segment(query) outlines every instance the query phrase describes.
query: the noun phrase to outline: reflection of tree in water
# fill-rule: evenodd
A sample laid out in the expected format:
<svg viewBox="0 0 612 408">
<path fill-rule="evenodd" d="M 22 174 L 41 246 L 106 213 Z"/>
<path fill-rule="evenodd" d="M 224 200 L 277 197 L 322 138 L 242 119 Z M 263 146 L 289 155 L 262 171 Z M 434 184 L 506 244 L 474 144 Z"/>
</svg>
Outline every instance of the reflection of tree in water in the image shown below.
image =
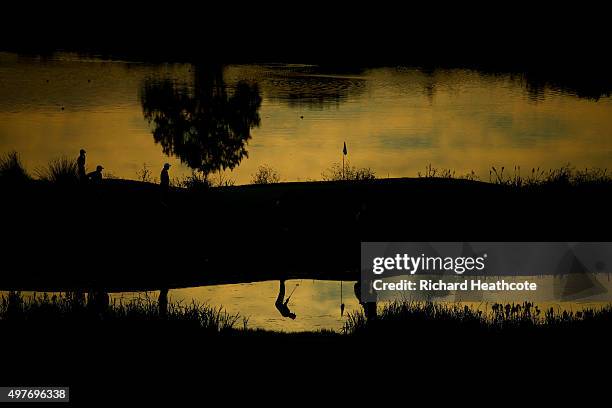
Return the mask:
<svg viewBox="0 0 612 408">
<path fill-rule="evenodd" d="M 260 124 L 259 110 L 262 99 L 257 85 L 241 81 L 229 90 L 224 81 L 222 67 L 208 67 L 196 66 L 193 87 L 177 83 L 169 79 L 163 80 L 148 80 L 144 83 L 141 96 L 141 101 L 144 117 L 154 126 L 153 135 L 155 142 L 161 144 L 164 154 L 175 156 L 190 167 L 201 171 L 206 175 L 217 171 L 235 168 L 248 153 L 245 145 L 251 137 L 250 130 Z"/>
</svg>

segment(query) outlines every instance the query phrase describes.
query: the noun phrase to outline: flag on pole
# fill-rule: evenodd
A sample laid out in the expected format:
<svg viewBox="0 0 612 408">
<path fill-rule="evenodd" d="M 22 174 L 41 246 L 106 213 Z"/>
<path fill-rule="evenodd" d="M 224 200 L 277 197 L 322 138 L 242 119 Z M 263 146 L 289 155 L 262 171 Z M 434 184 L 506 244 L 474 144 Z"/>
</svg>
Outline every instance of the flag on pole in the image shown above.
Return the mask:
<svg viewBox="0 0 612 408">
<path fill-rule="evenodd" d="M 347 155 L 347 151 L 346 142 L 344 142 L 343 153 L 345 155 Z"/>
</svg>

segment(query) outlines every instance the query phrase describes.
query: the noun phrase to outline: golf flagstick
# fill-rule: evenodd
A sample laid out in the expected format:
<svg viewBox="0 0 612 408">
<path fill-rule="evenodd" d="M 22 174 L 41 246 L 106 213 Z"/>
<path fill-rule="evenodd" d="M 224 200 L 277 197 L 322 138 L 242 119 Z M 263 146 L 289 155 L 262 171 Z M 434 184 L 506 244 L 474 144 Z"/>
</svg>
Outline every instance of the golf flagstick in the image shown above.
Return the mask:
<svg viewBox="0 0 612 408">
<path fill-rule="evenodd" d="M 347 150 L 346 143 L 345 141 L 343 147 L 342 166 L 342 179 L 345 180 L 345 157 L 347 154 Z"/>
</svg>

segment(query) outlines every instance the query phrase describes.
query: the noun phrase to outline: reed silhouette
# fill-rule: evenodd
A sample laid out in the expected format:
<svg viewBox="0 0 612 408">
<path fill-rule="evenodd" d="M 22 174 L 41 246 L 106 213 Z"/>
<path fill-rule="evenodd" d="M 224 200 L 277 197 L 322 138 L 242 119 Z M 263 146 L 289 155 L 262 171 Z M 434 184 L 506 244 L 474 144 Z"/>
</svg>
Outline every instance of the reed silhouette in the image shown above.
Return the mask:
<svg viewBox="0 0 612 408">
<path fill-rule="evenodd" d="M 21 184 L 31 179 L 25 168 L 18 153 L 14 151 L 0 156 L 0 181 L 3 185 L 12 184 Z"/>
<path fill-rule="evenodd" d="M 587 336 L 594 335 L 598 331 L 608 333 L 607 325 L 612 317 L 612 305 L 609 304 L 577 311 L 550 308 L 542 308 L 532 302 L 512 303 L 494 303 L 489 307 L 475 307 L 467 305 L 409 301 L 395 301 L 383 304 L 376 319 L 368 319 L 362 311 L 357 311 L 349 315 L 343 330 L 346 334 L 361 336 L 394 336 L 399 337 L 428 332 L 431 337 L 455 331 L 459 333 L 494 335 L 500 334 L 509 335 L 532 333 L 554 337 L 558 330 L 564 329 L 564 334 L 571 337 L 583 335 Z"/>
<path fill-rule="evenodd" d="M 157 301 L 147 295 L 127 300 L 117 299 L 110 300 L 109 294 L 101 290 L 92 290 L 85 297 L 83 293 L 70 292 L 51 295 L 40 293 L 25 297 L 17 290 L 0 295 L 0 325 L 9 328 L 38 324 L 46 326 L 59 325 L 61 329 L 79 330 L 73 323 L 79 322 L 106 327 L 110 330 L 121 330 L 125 324 L 137 324 L 162 327 L 168 319 L 177 323 L 176 328 L 191 331 L 201 330 L 204 334 L 228 334 L 249 336 L 266 331 L 248 328 L 248 320 L 239 314 L 230 314 L 222 308 L 194 303 L 168 302 L 168 288 L 162 288 Z M 551 331 L 561 328 L 581 330 L 587 327 L 605 329 L 612 319 L 612 305 L 593 306 L 574 311 L 551 307 L 543 307 L 533 302 L 511 303 L 494 303 L 489 305 L 471 306 L 459 303 L 445 303 L 410 301 L 394 301 L 381 304 L 375 317 L 367 317 L 365 308 L 351 312 L 341 332 L 334 333 L 337 338 L 341 335 L 357 336 L 368 333 L 397 335 L 426 330 L 433 336 L 433 332 L 455 331 L 479 333 Z M 288 309 L 284 289 L 285 283 L 281 279 L 278 299 L 275 304 L 284 317 L 294 318 Z M 334 332 L 316 331 L 312 333 L 328 336 Z M 296 334 L 276 333 L 282 337 L 291 337 Z"/>
<path fill-rule="evenodd" d="M 39 179 L 61 186 L 67 186 L 67 187 L 76 185 L 79 181 L 79 172 L 77 162 L 65 156 L 63 156 L 58 158 L 51 160 L 46 168 L 42 168 L 36 169 L 36 174 Z"/>
</svg>

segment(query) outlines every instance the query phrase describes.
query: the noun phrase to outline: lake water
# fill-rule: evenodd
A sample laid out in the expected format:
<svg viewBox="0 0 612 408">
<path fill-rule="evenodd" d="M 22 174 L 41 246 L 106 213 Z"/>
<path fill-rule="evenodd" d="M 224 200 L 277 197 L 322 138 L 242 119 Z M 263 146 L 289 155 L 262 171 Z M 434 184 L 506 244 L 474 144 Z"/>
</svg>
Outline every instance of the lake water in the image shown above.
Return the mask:
<svg viewBox="0 0 612 408">
<path fill-rule="evenodd" d="M 185 64 L 151 64 L 83 58 L 72 54 L 57 54 L 51 57 L 27 57 L 0 52 L 0 153 L 17 150 L 30 171 L 61 155 L 76 157 L 80 148 L 87 149 L 89 169 L 101 163 L 109 175 L 135 179 L 145 163 L 157 177 L 164 161 L 173 164 L 171 175 L 177 178 L 190 173 L 191 145 L 182 150 L 177 144 L 176 129 L 165 130 L 156 144 L 152 132 L 156 126 L 143 116 L 143 99 L 159 110 L 163 103 L 153 97 L 165 88 L 156 85 L 166 83 L 191 93 L 187 109 L 205 109 L 211 95 L 222 95 L 220 110 L 209 114 L 222 116 L 234 133 L 236 123 L 247 123 L 240 131 L 244 142 L 244 150 L 224 174 L 238 184 L 248 183 L 259 166 L 266 164 L 276 169 L 284 181 L 320 179 L 323 171 L 342 159 L 342 146 L 346 140 L 349 160 L 355 166 L 372 168 L 379 177 L 415 176 L 427 166 L 452 169 L 461 174 L 474 170 L 483 180 L 488 180 L 490 166 L 513 168 L 516 164 L 528 173 L 532 167 L 555 168 L 569 163 L 578 167 L 612 167 L 612 102 L 610 98 L 586 99 L 547 86 L 534 90 L 519 76 L 483 74 L 467 70 L 425 70 L 408 67 L 394 67 L 335 72 L 307 65 L 233 65 L 212 68 Z M 253 93 L 245 100 L 253 117 L 249 119 L 228 117 L 227 109 L 242 80 L 261 100 L 253 104 Z M 200 121 L 199 135 L 208 127 Z"/>
<path fill-rule="evenodd" d="M 269 281 L 183 288 L 170 290 L 168 296 L 169 302 L 185 305 L 189 305 L 194 302 L 220 308 L 230 314 L 240 316 L 237 325 L 241 326 L 243 317 L 248 319 L 248 327 L 289 332 L 319 330 L 323 329 L 341 331 L 349 314 L 363 310 L 354 292 L 354 281 L 335 281 L 302 279 L 285 281 L 285 296 L 292 295 L 287 307 L 296 315 L 295 319 L 283 317 L 274 305 L 279 293 L 279 281 Z M 502 277 L 509 282 L 520 282 L 526 279 L 537 284 L 538 288 L 535 292 L 457 292 L 437 292 L 435 297 L 418 294 L 398 293 L 394 298 L 398 300 L 409 300 L 422 302 L 428 300 L 450 304 L 469 305 L 490 314 L 492 304 L 496 302 L 512 302 L 521 303 L 525 301 L 535 302 L 543 311 L 551 307 L 558 311 L 577 311 L 586 308 L 598 308 L 611 302 L 612 283 L 608 274 L 589 274 L 562 277 L 542 276 L 518 277 L 510 276 Z M 159 291 L 139 292 L 110 293 L 111 300 L 127 302 L 137 299 L 156 303 L 159 295 Z M 480 277 L 485 281 L 492 282 L 502 278 L 497 277 Z M 33 292 L 22 292 L 23 297 L 33 296 Z M 424 279 L 436 279 L 431 276 L 423 276 Z M 0 295 L 6 296 L 7 292 L 0 291 Z M 343 312 L 340 305 L 345 304 Z"/>
</svg>

